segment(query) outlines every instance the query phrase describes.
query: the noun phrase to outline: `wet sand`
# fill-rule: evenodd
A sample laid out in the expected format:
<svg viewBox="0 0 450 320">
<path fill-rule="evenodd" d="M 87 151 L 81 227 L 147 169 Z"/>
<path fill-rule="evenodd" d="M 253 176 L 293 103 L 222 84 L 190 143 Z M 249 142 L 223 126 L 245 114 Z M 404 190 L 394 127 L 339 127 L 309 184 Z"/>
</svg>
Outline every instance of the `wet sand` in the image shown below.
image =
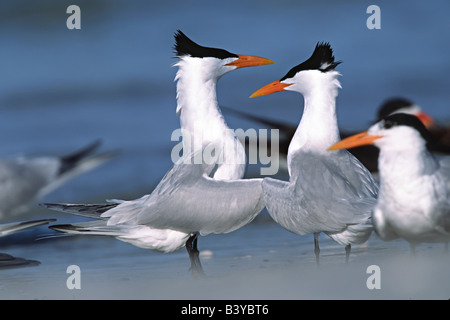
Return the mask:
<svg viewBox="0 0 450 320">
<path fill-rule="evenodd" d="M 9 247 L 8 255 L 40 261 L 41 265 L 12 269 L 0 270 L 0 299 L 112 299 L 207 300 L 216 299 L 229 300 L 244 299 L 248 300 L 275 299 L 291 300 L 306 299 L 450 299 L 450 279 L 448 269 L 450 254 L 445 252 L 443 244 L 422 244 L 417 248 L 415 257 L 410 255 L 408 243 L 400 240 L 385 243 L 374 234 L 365 245 L 353 248 L 349 264 L 344 263 L 344 249 L 324 235 L 320 236 L 321 254 L 320 268 L 316 266 L 313 250 L 312 235 L 298 236 L 290 233 L 263 217 L 245 227 L 230 234 L 201 237 L 199 241 L 202 262 L 206 275 L 202 277 L 194 277 L 190 274 L 188 256 L 184 248 L 170 255 L 140 249 L 114 239 L 95 236 L 55 238 L 41 240 L 28 244 Z M 68 289 L 67 282 L 72 273 L 66 273 L 69 265 L 77 265 L 80 269 L 80 289 Z M 380 267 L 377 276 L 367 268 L 372 265 Z M 371 284 L 379 283 L 380 289 L 368 289 Z"/>
</svg>

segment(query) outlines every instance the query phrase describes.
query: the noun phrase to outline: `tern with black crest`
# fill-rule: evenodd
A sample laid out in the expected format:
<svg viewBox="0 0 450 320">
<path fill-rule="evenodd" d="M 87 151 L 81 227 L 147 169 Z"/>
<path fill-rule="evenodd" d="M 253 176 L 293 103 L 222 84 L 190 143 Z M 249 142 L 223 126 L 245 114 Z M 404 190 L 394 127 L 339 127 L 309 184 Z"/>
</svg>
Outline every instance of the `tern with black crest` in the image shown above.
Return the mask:
<svg viewBox="0 0 450 320">
<path fill-rule="evenodd" d="M 180 117 L 180 121 L 183 140 L 183 155 L 167 173 L 152 193 L 135 200 L 127 201 L 115 200 L 107 204 L 92 205 L 44 204 L 50 209 L 88 216 L 97 220 L 71 225 L 53 226 L 52 228 L 61 232 L 107 235 L 143 248 L 167 252 L 171 252 L 186 245 L 191 262 L 191 271 L 196 274 L 202 274 L 203 270 L 199 257 L 197 246 L 198 235 L 231 232 L 251 222 L 264 207 L 261 185 L 262 179 L 241 179 L 245 172 L 245 151 L 226 123 L 219 108 L 216 93 L 216 84 L 220 77 L 229 72 L 238 68 L 271 64 L 271 60 L 254 56 L 234 54 L 222 49 L 201 46 L 191 40 L 181 30 L 175 33 L 175 48 L 178 71 L 176 75 L 177 87 L 177 113 Z M 215 150 L 213 159 L 195 160 L 204 155 L 205 150 Z"/>
<path fill-rule="evenodd" d="M 250 96 L 255 97 L 265 95 L 280 91 L 293 91 L 301 93 L 304 97 L 304 109 L 302 117 L 288 148 L 287 163 L 290 181 L 283 181 L 265 177 L 262 186 L 266 206 L 272 218 L 284 228 L 299 235 L 314 234 L 315 252 L 317 264 L 319 264 L 319 253 L 318 234 L 323 232 L 340 244 L 345 246 L 347 263 L 352 244 L 365 242 L 369 237 L 373 229 L 371 216 L 378 192 L 378 185 L 370 173 L 355 157 L 345 150 L 328 153 L 328 146 L 340 140 L 336 111 L 336 99 L 340 85 L 338 79 L 339 73 L 334 69 L 341 63 L 335 61 L 331 46 L 327 43 L 318 43 L 311 57 L 304 62 L 291 69 L 285 76 L 261 88 Z"/>
</svg>

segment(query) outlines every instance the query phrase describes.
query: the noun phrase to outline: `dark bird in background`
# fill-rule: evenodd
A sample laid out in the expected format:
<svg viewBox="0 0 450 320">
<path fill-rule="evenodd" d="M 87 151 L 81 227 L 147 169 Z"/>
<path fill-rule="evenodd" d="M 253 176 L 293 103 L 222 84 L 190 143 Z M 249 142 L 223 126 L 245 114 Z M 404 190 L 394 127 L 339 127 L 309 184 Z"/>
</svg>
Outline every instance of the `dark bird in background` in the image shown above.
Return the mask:
<svg viewBox="0 0 450 320">
<path fill-rule="evenodd" d="M 440 125 L 435 122 L 433 118 L 422 110 L 418 105 L 407 99 L 400 97 L 396 97 L 385 100 L 378 110 L 375 122 L 380 120 L 391 114 L 400 113 L 412 114 L 421 120 L 422 122 L 438 141 L 435 145 L 429 147 L 430 151 L 437 154 L 450 154 L 450 126 Z M 280 139 L 279 143 L 280 159 L 280 167 L 285 168 L 287 167 L 282 163 L 286 161 L 286 157 L 289 144 L 297 128 L 296 125 L 276 120 L 272 120 L 258 115 L 254 115 L 227 107 L 222 106 L 223 110 L 249 120 L 259 123 L 272 129 L 279 129 L 279 133 Z M 378 161 L 379 149 L 371 145 L 367 145 L 354 148 L 349 150 L 354 156 L 363 163 L 366 168 L 373 173 L 378 172 Z M 353 135 L 357 132 L 343 130 L 339 130 L 341 138 L 345 138 Z M 270 145 L 267 147 L 270 149 Z"/>
</svg>

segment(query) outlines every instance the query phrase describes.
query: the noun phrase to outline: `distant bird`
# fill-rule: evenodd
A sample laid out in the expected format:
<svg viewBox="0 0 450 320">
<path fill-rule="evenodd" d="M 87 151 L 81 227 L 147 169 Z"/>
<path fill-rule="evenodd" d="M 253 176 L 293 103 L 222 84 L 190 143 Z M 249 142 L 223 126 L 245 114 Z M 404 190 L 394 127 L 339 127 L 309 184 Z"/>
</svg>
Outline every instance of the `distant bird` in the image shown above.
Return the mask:
<svg viewBox="0 0 450 320">
<path fill-rule="evenodd" d="M 399 113 L 398 112 L 412 114 L 418 117 L 436 138 L 440 142 L 433 146 L 432 152 L 439 154 L 450 154 L 450 127 L 442 125 L 438 125 L 431 116 L 424 112 L 420 107 L 409 100 L 401 97 L 394 97 L 386 100 L 378 109 L 376 121 L 378 121 L 390 114 Z M 280 138 L 279 145 L 281 162 L 281 168 L 286 169 L 286 157 L 289 144 L 296 130 L 297 126 L 289 123 L 271 119 L 258 115 L 254 115 L 244 111 L 221 106 L 225 111 L 276 129 L 280 129 Z M 373 146 L 369 145 L 359 147 L 349 150 L 354 156 L 360 160 L 368 170 L 374 173 L 378 171 L 378 159 L 379 149 Z M 345 130 L 340 130 L 340 135 L 343 139 L 356 133 Z M 255 148 L 258 146 L 251 146 L 250 147 Z"/>
<path fill-rule="evenodd" d="M 37 226 L 48 224 L 48 223 L 56 221 L 56 219 L 42 219 L 38 220 L 34 220 L 15 222 L 3 224 L 0 224 L 0 237 L 8 235 L 14 233 L 18 231 Z"/>
<path fill-rule="evenodd" d="M 6 235 L 27 228 L 53 221 L 53 219 L 47 220 L 37 220 L 14 222 L 9 222 L 28 212 L 34 204 L 35 205 L 48 194 L 70 179 L 96 167 L 115 156 L 118 152 L 107 152 L 92 156 L 91 155 L 100 145 L 100 141 L 96 141 L 88 146 L 69 155 L 61 157 L 46 156 L 36 157 L 28 157 L 24 156 L 12 158 L 6 158 L 0 159 L 0 221 L 5 224 L 0 224 L 0 236 Z"/>
<path fill-rule="evenodd" d="M 416 245 L 423 242 L 442 242 L 447 243 L 450 239 L 450 157 L 437 157 L 428 152 L 428 147 L 436 142 L 434 137 L 419 119 L 411 115 L 399 113 L 389 116 L 373 125 L 366 131 L 347 138 L 333 145 L 329 150 L 335 150 L 363 145 L 372 144 L 380 149 L 379 163 L 380 177 L 380 192 L 373 216 L 373 221 L 376 233 L 383 239 L 387 241 L 398 238 L 403 238 L 411 244 L 411 251 L 414 255 Z"/>
<path fill-rule="evenodd" d="M 340 244 L 345 246 L 347 263 L 351 249 L 351 244 L 366 242 L 373 231 L 371 216 L 378 192 L 378 185 L 370 173 L 355 157 L 345 150 L 329 153 L 328 146 L 340 140 L 336 112 L 336 99 L 340 85 L 337 78 L 339 74 L 335 69 L 340 62 L 336 63 L 330 43 L 318 43 L 311 57 L 293 68 L 282 78 L 267 85 L 253 93 L 251 97 L 265 95 L 284 90 L 299 92 L 304 96 L 304 111 L 297 129 L 290 143 L 287 156 L 287 165 L 290 178 L 288 182 L 265 177 L 262 186 L 267 209 L 272 218 L 284 228 L 299 235 L 314 233 L 316 261 L 319 265 L 319 253 L 318 234 L 323 232 Z"/>
<path fill-rule="evenodd" d="M 0 224 L 0 237 L 6 236 L 17 232 L 26 229 L 39 226 L 45 225 L 57 220 L 55 219 L 41 219 L 39 220 L 35 220 L 15 222 L 3 224 Z M 4 253 L 0 253 L 0 270 L 16 268 L 34 266 L 41 264 L 39 261 L 26 259 L 12 256 L 8 254 Z M 1 240 L 0 243 L 4 243 Z"/>
<path fill-rule="evenodd" d="M 204 274 L 197 247 L 197 236 L 201 235 L 227 233 L 235 230 L 251 222 L 264 207 L 261 185 L 262 179 L 250 179 L 240 180 L 244 175 L 246 162 L 244 149 L 225 121 L 219 108 L 216 95 L 216 84 L 220 77 L 229 72 L 238 68 L 270 64 L 274 61 L 259 57 L 234 54 L 222 49 L 200 46 L 187 37 L 183 32 L 177 31 L 175 35 L 175 50 L 179 61 L 174 65 L 179 68 L 176 75 L 177 87 L 177 112 L 180 116 L 180 120 L 183 137 L 183 156 L 166 175 L 152 193 L 131 201 L 116 201 L 103 205 L 72 205 L 44 204 L 48 208 L 87 216 L 98 219 L 98 221 L 50 227 L 61 232 L 108 235 L 142 248 L 171 252 L 186 245 L 191 262 L 191 269 L 194 274 Z M 203 156 L 208 152 L 215 151 L 215 160 L 208 164 Z M 202 159 L 196 160 L 199 155 Z"/>
<path fill-rule="evenodd" d="M 419 106 L 415 104 L 411 101 L 405 98 L 399 97 L 392 97 L 383 102 L 377 113 L 377 122 L 390 115 L 398 113 L 406 113 L 417 117 L 432 133 L 439 142 L 429 146 L 429 151 L 430 151 L 436 154 L 450 154 L 450 129 L 443 126 L 437 125 L 433 118 L 422 110 Z M 366 145 L 348 150 L 353 154 L 372 172 L 379 172 L 378 163 L 379 149 L 372 145 Z M 342 138 L 354 135 L 357 132 L 346 132 L 341 135 Z"/>
<path fill-rule="evenodd" d="M 12 256 L 8 254 L 2 253 L 0 253 L 0 270 L 25 267 L 33 266 L 37 266 L 41 263 L 39 261 L 26 259 Z"/>
</svg>

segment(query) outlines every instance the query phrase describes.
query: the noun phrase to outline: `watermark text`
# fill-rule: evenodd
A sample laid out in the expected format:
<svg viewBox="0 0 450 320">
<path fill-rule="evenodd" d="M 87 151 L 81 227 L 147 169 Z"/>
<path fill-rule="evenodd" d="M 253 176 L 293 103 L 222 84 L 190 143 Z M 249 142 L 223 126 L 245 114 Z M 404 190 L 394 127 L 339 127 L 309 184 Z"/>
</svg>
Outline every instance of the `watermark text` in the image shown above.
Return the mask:
<svg viewBox="0 0 450 320">
<path fill-rule="evenodd" d="M 225 142 L 209 143 L 205 143 L 207 137 L 201 137 L 204 139 L 193 139 L 190 133 L 181 129 L 175 129 L 171 136 L 171 141 L 180 141 L 172 148 L 171 157 L 172 163 L 178 163 L 181 161 L 185 164 L 205 164 L 209 165 L 216 164 L 223 164 L 246 165 L 246 159 L 242 152 L 242 146 L 247 147 L 248 152 L 248 164 L 259 164 L 263 165 L 260 169 L 261 175 L 273 175 L 277 173 L 279 169 L 279 129 L 248 129 L 244 131 L 243 129 L 228 129 L 223 134 L 224 137 L 231 137 L 235 139 L 224 139 Z M 201 150 L 201 152 L 193 152 L 196 150 Z M 191 153 L 193 156 L 186 156 Z M 189 150 L 187 154 L 185 150 Z"/>
</svg>

